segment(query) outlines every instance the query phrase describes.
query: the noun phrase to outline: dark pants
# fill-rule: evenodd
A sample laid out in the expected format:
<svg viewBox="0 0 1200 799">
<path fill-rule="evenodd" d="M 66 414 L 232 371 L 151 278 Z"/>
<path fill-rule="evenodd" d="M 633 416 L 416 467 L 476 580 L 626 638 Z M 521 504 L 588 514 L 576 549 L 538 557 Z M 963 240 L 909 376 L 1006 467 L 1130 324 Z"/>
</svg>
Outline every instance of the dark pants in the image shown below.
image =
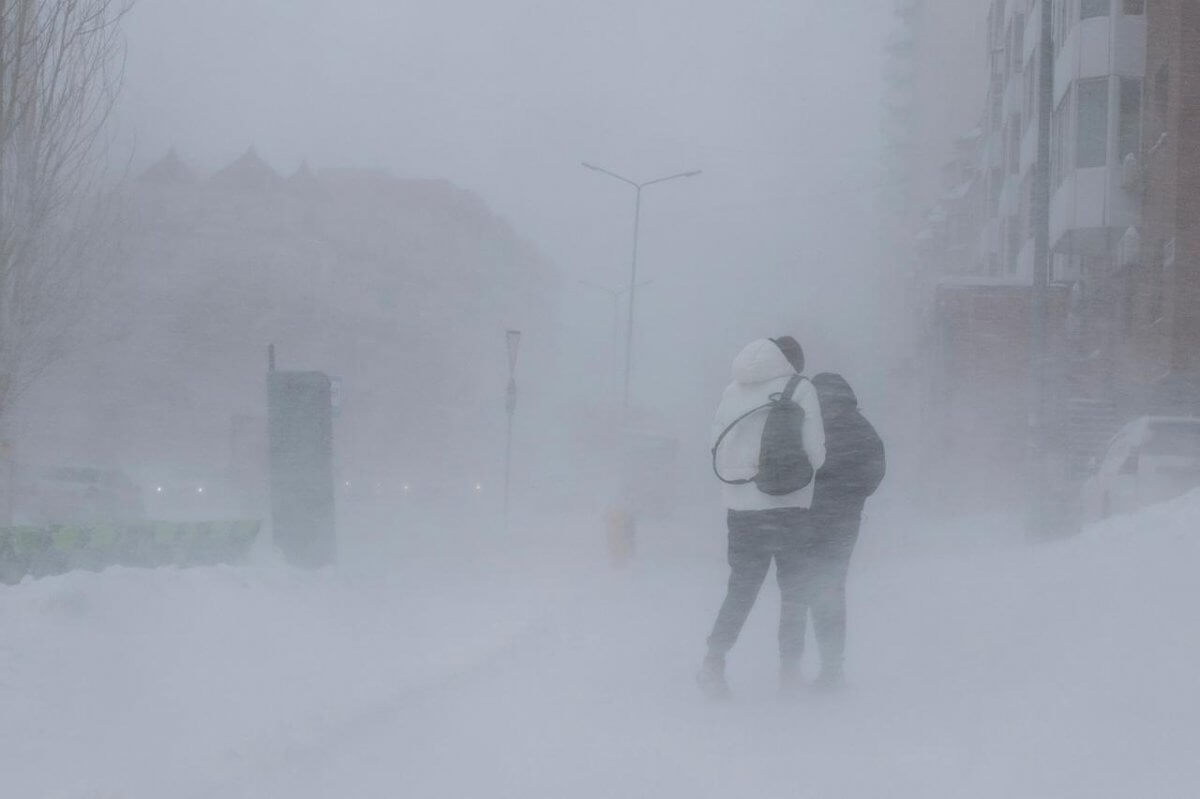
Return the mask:
<svg viewBox="0 0 1200 799">
<path fill-rule="evenodd" d="M 847 618 L 846 585 L 849 565 L 861 529 L 861 511 L 850 513 L 815 513 L 812 518 L 815 531 L 813 542 L 805 568 L 805 598 L 812 613 L 814 630 L 821 657 L 823 670 L 835 672 L 841 669 L 845 653 Z M 800 636 L 803 641 L 805 613 L 801 613 Z"/>
<path fill-rule="evenodd" d="M 724 656 L 733 647 L 755 602 L 773 559 L 775 562 L 782 601 L 779 632 L 780 653 L 784 659 L 797 659 L 803 654 L 806 616 L 809 604 L 806 583 L 813 533 L 809 511 L 804 509 L 777 509 L 761 511 L 728 511 L 728 557 L 731 573 L 726 596 L 708 641 L 709 650 L 712 655 Z"/>
</svg>

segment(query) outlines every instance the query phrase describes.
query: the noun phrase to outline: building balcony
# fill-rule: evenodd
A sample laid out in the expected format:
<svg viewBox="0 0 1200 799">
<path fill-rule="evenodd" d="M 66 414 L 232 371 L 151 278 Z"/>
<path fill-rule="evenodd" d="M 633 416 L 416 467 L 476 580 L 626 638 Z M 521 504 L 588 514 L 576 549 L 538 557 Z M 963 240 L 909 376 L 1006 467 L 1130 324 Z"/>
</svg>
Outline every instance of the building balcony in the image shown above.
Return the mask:
<svg viewBox="0 0 1200 799">
<path fill-rule="evenodd" d="M 1123 172 L 1119 164 L 1095 168 L 1077 169 L 1069 172 L 1052 196 L 1050 218 L 1050 241 L 1055 252 L 1094 256 L 1110 256 L 1116 240 L 1129 228 L 1138 225 L 1140 220 L 1140 204 L 1137 196 L 1122 188 Z"/>
<path fill-rule="evenodd" d="M 1127 77 L 1144 77 L 1146 53 L 1146 25 L 1144 16 L 1130 16 L 1117 13 L 1113 15 L 1082 20 L 1073 26 L 1055 59 L 1055 107 L 1072 84 L 1078 80 L 1116 75 Z"/>
</svg>

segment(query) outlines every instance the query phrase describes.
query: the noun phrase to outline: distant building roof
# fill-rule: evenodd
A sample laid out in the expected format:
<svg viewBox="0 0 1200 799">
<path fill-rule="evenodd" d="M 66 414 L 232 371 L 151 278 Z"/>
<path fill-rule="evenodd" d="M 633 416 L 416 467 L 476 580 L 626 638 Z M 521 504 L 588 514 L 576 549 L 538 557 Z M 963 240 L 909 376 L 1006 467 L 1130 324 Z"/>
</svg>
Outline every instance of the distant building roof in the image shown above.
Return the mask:
<svg viewBox="0 0 1200 799">
<path fill-rule="evenodd" d="M 152 165 L 137 179 L 142 182 L 161 185 L 180 184 L 189 184 L 195 182 L 196 178 L 179 157 L 173 146 L 161 159 Z"/>
<path fill-rule="evenodd" d="M 211 180 L 215 184 L 246 191 L 267 191 L 278 188 L 282 184 L 282 179 L 258 154 L 255 148 L 251 147 L 240 157 L 214 175 Z"/>
<path fill-rule="evenodd" d="M 320 181 L 305 160 L 301 164 L 297 171 L 287 178 L 286 182 L 289 189 L 295 192 L 306 194 L 315 193 L 323 190 Z"/>
</svg>

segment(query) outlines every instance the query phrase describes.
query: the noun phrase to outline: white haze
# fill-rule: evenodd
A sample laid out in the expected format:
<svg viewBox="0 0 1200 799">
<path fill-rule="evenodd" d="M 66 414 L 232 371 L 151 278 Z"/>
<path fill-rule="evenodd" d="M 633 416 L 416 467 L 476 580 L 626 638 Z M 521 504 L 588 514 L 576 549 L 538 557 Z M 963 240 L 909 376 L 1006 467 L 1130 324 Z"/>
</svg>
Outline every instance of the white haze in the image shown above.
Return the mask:
<svg viewBox="0 0 1200 799">
<path fill-rule="evenodd" d="M 578 280 L 616 287 L 628 282 L 633 191 L 579 166 L 586 160 L 640 180 L 691 169 L 705 170 L 701 178 L 646 190 L 641 258 L 642 278 L 656 281 L 640 295 L 637 342 L 637 395 L 695 426 L 706 424 L 732 355 L 746 339 L 793 329 L 805 337 L 817 364 L 848 369 L 888 344 L 888 325 L 878 318 L 877 245 L 872 215 L 879 181 L 880 43 L 890 17 L 887 3 L 861 1 L 841 4 L 634 2 L 393 3 L 221 2 L 198 4 L 146 3 L 130 21 L 129 79 L 123 118 L 139 164 L 158 158 L 171 145 L 197 167 L 221 167 L 251 145 L 284 174 L 307 159 L 315 166 L 380 166 L 401 176 L 445 178 L 474 191 L 552 259 L 564 278 L 561 383 L 609 387 L 594 363 L 609 356 L 610 305 L 604 296 L 576 285 Z M 526 360 L 521 371 L 534 378 L 540 364 Z"/>
<path fill-rule="evenodd" d="M 1194 795 L 1200 774 L 1193 757 L 1200 720 L 1193 618 L 1200 494 L 1038 550 L 1024 544 L 1021 509 L 945 520 L 945 488 L 927 484 L 913 441 L 924 434 L 904 280 L 881 232 L 883 41 L 895 14 L 892 0 L 508 0 L 141 0 L 127 20 L 127 81 L 114 124 L 113 157 L 135 178 L 172 148 L 203 179 L 253 148 L 279 173 L 355 166 L 456 185 L 410 183 L 402 202 L 429 195 L 487 228 L 461 249 L 485 271 L 484 246 L 510 247 L 506 262 L 535 274 L 474 317 L 418 318 L 402 335 L 364 345 L 332 292 L 299 322 L 249 324 L 282 308 L 191 304 L 208 273 L 111 285 L 103 299 L 104 335 L 70 352 L 20 408 L 24 454 L 48 463 L 105 459 L 133 473 L 225 467 L 229 415 L 263 415 L 265 344 L 277 343 L 283 365 L 349 377 L 335 433 L 340 483 L 389 478 L 393 495 L 365 505 L 339 487 L 340 563 L 312 573 L 287 566 L 264 535 L 245 564 L 212 568 L 77 572 L 0 589 L 0 796 L 64 799 L 261 799 L 701 797 L 1102 797 Z M 711 419 L 735 354 L 751 339 L 788 333 L 803 342 L 812 371 L 845 373 L 889 446 L 889 481 L 871 503 L 850 580 L 849 689 L 839 696 L 777 697 L 777 588 L 769 581 L 730 662 L 733 703 L 707 704 L 693 682 L 726 581 L 724 517 L 707 459 Z M 645 191 L 640 266 L 632 405 L 640 426 L 679 442 L 678 486 L 667 492 L 665 512 L 639 518 L 637 555 L 626 569 L 609 568 L 606 513 L 621 502 L 610 467 L 618 380 L 610 298 L 580 283 L 619 287 L 629 280 L 633 190 L 581 166 L 584 160 L 641 180 L 699 168 L 704 174 Z M 206 249 L 206 230 L 173 238 L 151 224 L 158 196 L 135 182 L 129 253 L 146 275 L 192 266 L 240 279 L 261 255 L 277 271 L 328 257 L 302 236 L 273 251 L 252 235 Z M 507 326 L 522 329 L 511 526 L 499 518 Z M 453 495 L 409 501 L 395 487 L 434 474 L 481 486 L 479 502 Z M 424 375 L 452 373 L 471 370 L 465 398 Z M 420 222 L 404 219 L 387 246 L 419 240 Z M 337 286 L 339 303 L 358 291 L 367 310 L 379 286 Z M 185 312 L 212 340 L 189 339 L 174 324 Z M 430 277 L 430 293 L 458 291 L 450 272 Z"/>
</svg>

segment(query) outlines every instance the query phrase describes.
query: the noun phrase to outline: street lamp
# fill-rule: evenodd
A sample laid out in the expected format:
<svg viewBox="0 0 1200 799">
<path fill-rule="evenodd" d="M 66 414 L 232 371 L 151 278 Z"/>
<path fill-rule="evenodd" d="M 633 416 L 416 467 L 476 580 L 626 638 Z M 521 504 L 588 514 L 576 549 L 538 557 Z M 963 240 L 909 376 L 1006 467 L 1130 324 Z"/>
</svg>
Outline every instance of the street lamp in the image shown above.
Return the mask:
<svg viewBox="0 0 1200 799">
<path fill-rule="evenodd" d="M 629 285 L 629 293 L 623 393 L 623 411 L 627 418 L 629 413 L 633 339 L 636 298 L 638 262 L 638 250 L 640 227 L 640 214 L 642 190 L 650 186 L 678 179 L 695 177 L 701 174 L 701 169 L 666 176 L 639 183 L 606 169 L 584 162 L 584 168 L 604 174 L 633 187 L 636 191 L 631 270 Z"/>
</svg>

